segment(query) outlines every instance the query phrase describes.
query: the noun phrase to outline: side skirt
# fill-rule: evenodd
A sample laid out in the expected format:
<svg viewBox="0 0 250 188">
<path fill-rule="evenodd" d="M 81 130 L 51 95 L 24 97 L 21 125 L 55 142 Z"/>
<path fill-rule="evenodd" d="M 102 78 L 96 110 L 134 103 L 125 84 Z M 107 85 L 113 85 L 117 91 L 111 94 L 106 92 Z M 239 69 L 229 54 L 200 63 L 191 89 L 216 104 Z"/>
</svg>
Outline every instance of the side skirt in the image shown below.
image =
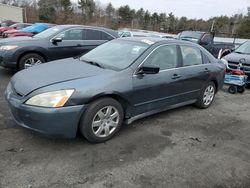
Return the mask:
<svg viewBox="0 0 250 188">
<path fill-rule="evenodd" d="M 168 106 L 163 108 L 154 110 L 140 114 L 138 115 L 125 120 L 124 123 L 126 124 L 130 124 L 139 119 L 155 114 L 169 110 L 188 105 L 195 103 L 197 100 L 195 99 L 193 100 L 191 100 L 184 102 L 173 105 Z"/>
</svg>

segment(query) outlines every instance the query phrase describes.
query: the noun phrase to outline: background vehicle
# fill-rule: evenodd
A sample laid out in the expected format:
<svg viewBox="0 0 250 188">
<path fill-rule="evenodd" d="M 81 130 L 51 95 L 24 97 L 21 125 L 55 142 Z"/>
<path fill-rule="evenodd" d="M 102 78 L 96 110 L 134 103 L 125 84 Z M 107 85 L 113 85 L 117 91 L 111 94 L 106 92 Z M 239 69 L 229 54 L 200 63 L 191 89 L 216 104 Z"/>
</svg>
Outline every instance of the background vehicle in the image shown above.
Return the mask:
<svg viewBox="0 0 250 188">
<path fill-rule="evenodd" d="M 198 45 L 178 40 L 167 40 L 159 38 L 125 38 L 111 41 L 98 47 L 77 59 L 66 59 L 36 66 L 18 73 L 12 78 L 6 92 L 6 96 L 15 119 L 20 125 L 44 134 L 68 137 L 75 137 L 78 129 L 91 142 L 98 143 L 109 139 L 117 133 L 123 122 L 130 123 L 140 118 L 169 109 L 195 103 L 197 107 L 205 109 L 211 105 L 218 90 L 222 87 L 225 70 L 224 64 Z M 25 114 L 32 114 L 32 120 L 30 116 Z"/>
<path fill-rule="evenodd" d="M 250 82 L 250 41 L 247 41 L 234 50 L 233 52 L 223 57 L 222 60 L 225 64 L 229 70 L 242 70 L 248 77 L 247 83 L 249 86 Z"/>
<path fill-rule="evenodd" d="M 226 50 L 233 51 L 231 50 L 235 49 L 235 45 L 232 43 L 215 43 L 214 40 L 214 34 L 210 32 L 191 31 L 184 31 L 178 34 L 178 39 L 190 41 L 194 42 L 202 46 L 210 52 L 214 57 L 218 58 L 218 57 L 220 50 Z"/>
<path fill-rule="evenodd" d="M 10 38 L 4 39 L 0 41 L 0 63 L 3 67 L 16 68 L 19 70 L 35 65 L 54 60 L 77 56 L 83 54 L 108 41 L 118 37 L 117 32 L 109 29 L 97 27 L 72 25 L 63 25 L 59 26 L 56 26 L 38 34 L 33 37 L 22 37 Z"/>
<path fill-rule="evenodd" d="M 0 37 L 1 37 L 3 32 L 7 30 L 12 29 L 11 26 L 16 23 L 16 22 L 9 20 L 5 20 L 7 21 L 2 22 L 0 28 Z"/>
<path fill-rule="evenodd" d="M 50 25 L 46 23 L 36 23 L 28 27 L 26 27 L 16 32 L 9 35 L 8 37 L 26 36 L 29 36 L 30 37 L 42 32 L 51 27 L 52 27 L 56 25 Z"/>
<path fill-rule="evenodd" d="M 145 30 L 133 29 L 120 29 L 122 30 L 118 30 L 119 37 L 123 38 L 126 37 L 149 37 L 162 38 L 173 39 L 174 37 L 174 35 L 163 33 L 152 31 Z"/>
<path fill-rule="evenodd" d="M 25 23 L 19 23 L 15 24 L 11 26 L 6 30 L 2 33 L 2 37 L 5 38 L 6 38 L 10 35 L 15 33 L 24 28 L 31 26 L 33 24 Z"/>
</svg>

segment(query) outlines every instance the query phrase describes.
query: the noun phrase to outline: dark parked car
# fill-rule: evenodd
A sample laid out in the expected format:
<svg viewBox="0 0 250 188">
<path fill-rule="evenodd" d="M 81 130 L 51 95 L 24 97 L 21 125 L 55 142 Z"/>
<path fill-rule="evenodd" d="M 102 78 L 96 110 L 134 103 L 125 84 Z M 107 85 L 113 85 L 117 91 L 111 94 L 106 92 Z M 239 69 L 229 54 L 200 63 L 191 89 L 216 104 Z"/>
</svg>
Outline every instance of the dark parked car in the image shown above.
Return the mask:
<svg viewBox="0 0 250 188">
<path fill-rule="evenodd" d="M 117 32 L 109 29 L 104 28 L 87 26 L 67 25 L 62 25 L 60 26 L 56 26 L 49 29 L 32 37 L 24 37 L 10 38 L 4 39 L 0 41 L 0 65 L 4 67 L 12 68 L 16 68 L 19 70 L 27 68 L 31 66 L 54 60 L 77 56 L 83 54 L 108 41 L 118 37 Z"/>
<path fill-rule="evenodd" d="M 222 60 L 226 65 L 228 69 L 237 70 L 237 69 L 240 70 L 244 71 L 244 73 L 248 76 L 248 80 L 247 83 L 250 84 L 250 41 L 246 42 L 241 45 L 231 53 L 223 57 Z"/>
<path fill-rule="evenodd" d="M 36 66 L 18 73 L 12 78 L 6 91 L 6 97 L 13 115 L 17 123 L 22 126 L 44 134 L 68 137 L 75 137 L 78 129 L 90 142 L 98 143 L 108 140 L 117 133 L 123 122 L 130 123 L 137 119 L 169 109 L 195 103 L 200 108 L 208 108 L 214 100 L 215 94 L 223 85 L 225 66 L 221 61 L 216 59 L 208 52 L 198 45 L 189 42 L 156 38 L 126 38 L 111 41 L 98 47 L 77 59 L 70 58 Z"/>
<path fill-rule="evenodd" d="M 232 43 L 215 43 L 214 40 L 214 34 L 210 32 L 191 31 L 184 31 L 178 34 L 178 39 L 191 41 L 196 43 L 202 46 L 210 52 L 214 57 L 218 58 L 218 57 L 220 50 L 227 50 L 232 51 L 235 47 L 236 46 Z"/>
</svg>

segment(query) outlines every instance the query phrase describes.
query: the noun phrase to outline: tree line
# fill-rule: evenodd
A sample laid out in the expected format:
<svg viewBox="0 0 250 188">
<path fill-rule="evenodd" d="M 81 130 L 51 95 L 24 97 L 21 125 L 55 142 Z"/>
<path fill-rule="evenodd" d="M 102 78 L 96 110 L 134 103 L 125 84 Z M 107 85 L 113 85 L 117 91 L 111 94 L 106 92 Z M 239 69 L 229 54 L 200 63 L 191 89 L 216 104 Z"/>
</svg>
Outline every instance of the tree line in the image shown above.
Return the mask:
<svg viewBox="0 0 250 188">
<path fill-rule="evenodd" d="M 25 18 L 29 23 L 40 22 L 45 22 L 59 24 L 82 24 L 102 26 L 109 27 L 114 29 L 123 28 L 131 28 L 156 31 L 170 33 L 177 33 L 184 30 L 192 30 L 209 31 L 212 29 L 218 34 L 227 36 L 230 35 L 235 35 L 242 38 L 250 38 L 250 15 L 236 14 L 232 16 L 225 16 L 213 17 L 207 20 L 201 19 L 189 19 L 185 16 L 178 18 L 172 13 L 156 13 L 158 12 L 150 13 L 149 11 L 142 8 L 138 10 L 133 9 L 128 5 L 126 5 L 116 8 L 110 3 L 106 5 L 101 4 L 99 1 L 91 0 L 78 0 L 76 3 L 69 0 L 0 0 L 1 3 L 22 7 L 25 9 Z"/>
</svg>

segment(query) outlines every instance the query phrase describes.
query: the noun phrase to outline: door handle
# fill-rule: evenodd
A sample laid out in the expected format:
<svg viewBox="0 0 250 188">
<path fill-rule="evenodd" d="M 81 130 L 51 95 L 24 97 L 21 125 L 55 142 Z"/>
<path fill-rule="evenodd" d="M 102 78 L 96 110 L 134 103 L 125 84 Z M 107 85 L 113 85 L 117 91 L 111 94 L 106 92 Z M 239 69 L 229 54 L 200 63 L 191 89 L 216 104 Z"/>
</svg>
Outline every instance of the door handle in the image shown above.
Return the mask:
<svg viewBox="0 0 250 188">
<path fill-rule="evenodd" d="M 183 77 L 181 75 L 175 74 L 172 76 L 172 79 L 177 79 Z"/>
<path fill-rule="evenodd" d="M 79 44 L 77 44 L 77 47 L 83 47 L 83 45 Z"/>
<path fill-rule="evenodd" d="M 204 73 L 208 73 L 211 72 L 208 68 L 205 68 Z"/>
</svg>

